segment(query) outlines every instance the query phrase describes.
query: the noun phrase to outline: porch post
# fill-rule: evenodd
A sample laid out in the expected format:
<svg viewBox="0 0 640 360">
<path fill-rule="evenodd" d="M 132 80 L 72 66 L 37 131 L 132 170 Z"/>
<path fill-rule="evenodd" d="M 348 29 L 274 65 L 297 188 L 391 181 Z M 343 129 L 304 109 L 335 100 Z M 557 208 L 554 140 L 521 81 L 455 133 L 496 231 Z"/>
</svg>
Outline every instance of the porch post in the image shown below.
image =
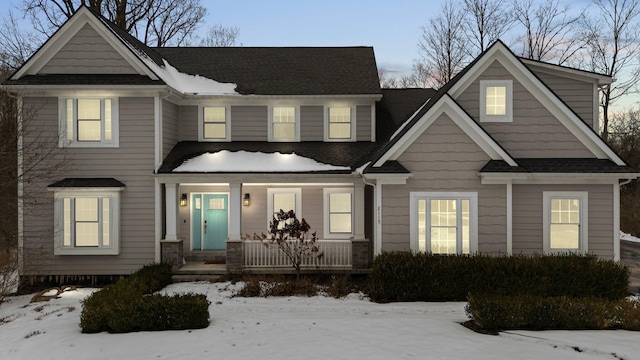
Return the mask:
<svg viewBox="0 0 640 360">
<path fill-rule="evenodd" d="M 365 239 L 365 193 L 364 191 L 365 187 L 364 183 L 354 183 L 354 239 Z"/>
<path fill-rule="evenodd" d="M 165 240 L 177 240 L 177 230 L 178 218 L 177 214 L 178 184 L 174 183 L 165 183 L 165 193 L 166 215 L 166 231 Z"/>
<path fill-rule="evenodd" d="M 241 228 L 242 206 L 242 198 L 241 194 L 242 190 L 242 183 L 232 183 L 228 185 L 230 189 L 229 212 L 229 239 L 233 240 L 237 240 L 242 239 Z"/>
</svg>

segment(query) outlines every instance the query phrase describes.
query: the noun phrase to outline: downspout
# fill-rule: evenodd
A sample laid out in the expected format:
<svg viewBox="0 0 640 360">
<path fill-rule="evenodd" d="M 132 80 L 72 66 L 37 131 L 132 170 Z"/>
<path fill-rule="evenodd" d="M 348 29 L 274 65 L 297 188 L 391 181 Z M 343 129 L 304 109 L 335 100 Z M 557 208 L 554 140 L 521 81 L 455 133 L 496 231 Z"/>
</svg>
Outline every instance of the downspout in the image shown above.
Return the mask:
<svg viewBox="0 0 640 360">
<path fill-rule="evenodd" d="M 164 95 L 160 94 L 154 98 L 154 104 L 157 98 L 159 103 L 154 105 L 154 110 L 156 119 L 154 121 L 157 139 L 156 140 L 156 148 L 154 152 L 158 156 L 154 156 L 154 174 L 158 174 L 159 169 L 163 161 L 162 146 L 162 102 L 174 94 L 169 90 Z M 161 262 L 161 253 L 162 227 L 162 188 L 157 177 L 154 177 L 154 187 L 155 207 L 154 211 L 155 221 L 155 262 Z"/>
<path fill-rule="evenodd" d="M 614 205 L 613 232 L 614 240 L 613 249 L 613 253 L 614 261 L 620 262 L 621 253 L 620 246 L 620 188 L 625 185 L 629 184 L 633 179 L 627 179 L 621 182 L 615 182 L 613 185 L 613 199 Z"/>
</svg>

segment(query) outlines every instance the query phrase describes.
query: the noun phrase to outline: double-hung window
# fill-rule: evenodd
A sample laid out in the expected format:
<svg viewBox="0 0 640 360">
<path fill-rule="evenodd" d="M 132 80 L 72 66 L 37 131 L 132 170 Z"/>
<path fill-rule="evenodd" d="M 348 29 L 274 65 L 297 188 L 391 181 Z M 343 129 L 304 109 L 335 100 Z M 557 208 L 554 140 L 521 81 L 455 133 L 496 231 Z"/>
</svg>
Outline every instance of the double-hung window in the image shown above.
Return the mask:
<svg viewBox="0 0 640 360">
<path fill-rule="evenodd" d="M 267 221 L 269 223 L 276 218 L 276 214 L 281 210 L 288 213 L 292 209 L 296 215 L 296 218 L 302 219 L 301 198 L 302 200 L 301 188 L 268 188 L 267 191 L 267 208 L 271 210 L 267 212 L 268 216 Z M 278 227 L 282 228 L 282 224 Z"/>
<path fill-rule="evenodd" d="M 512 122 L 512 96 L 512 80 L 480 80 L 480 122 Z"/>
<path fill-rule="evenodd" d="M 411 192 L 410 197 L 410 217 L 411 229 L 410 233 L 412 250 L 416 252 L 430 252 L 434 254 L 470 254 L 477 251 L 477 192 L 453 193 L 425 192 Z"/>
<path fill-rule="evenodd" d="M 120 191 L 92 191 L 88 190 L 74 191 L 68 190 L 55 193 L 55 213 L 56 245 L 54 251 L 55 255 L 117 255 L 119 251 L 119 207 Z"/>
<path fill-rule="evenodd" d="M 323 190 L 324 196 L 324 238 L 350 238 L 353 234 L 353 188 L 326 188 Z"/>
<path fill-rule="evenodd" d="M 269 136 L 269 141 L 298 141 L 299 137 L 298 112 L 296 107 L 283 106 L 271 107 L 270 119 Z"/>
<path fill-rule="evenodd" d="M 587 227 L 588 197 L 587 192 L 551 192 L 543 192 L 543 205 L 544 209 L 543 213 L 544 219 L 543 224 L 544 228 L 543 233 L 545 253 L 562 252 L 587 252 L 587 237 L 588 231 Z"/>
<path fill-rule="evenodd" d="M 117 98 L 88 97 L 86 98 L 63 98 L 61 101 L 61 119 L 60 123 L 61 127 L 60 145 L 74 147 L 118 147 L 118 103 Z"/>
<path fill-rule="evenodd" d="M 328 119 L 327 124 L 327 140 L 340 141 L 353 140 L 353 122 L 352 107 L 327 107 L 327 114 Z"/>
<path fill-rule="evenodd" d="M 208 141 L 222 141 L 229 140 L 229 126 L 226 107 L 222 106 L 206 106 L 202 108 L 202 119 L 201 140 Z"/>
</svg>

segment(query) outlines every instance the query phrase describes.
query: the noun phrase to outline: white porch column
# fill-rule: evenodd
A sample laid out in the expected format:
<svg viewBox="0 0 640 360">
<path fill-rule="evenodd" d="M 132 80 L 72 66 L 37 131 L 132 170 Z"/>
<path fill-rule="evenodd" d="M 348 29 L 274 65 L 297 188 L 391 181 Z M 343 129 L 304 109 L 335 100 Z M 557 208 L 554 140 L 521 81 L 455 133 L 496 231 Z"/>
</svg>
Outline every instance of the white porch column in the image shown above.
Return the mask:
<svg viewBox="0 0 640 360">
<path fill-rule="evenodd" d="M 166 216 L 166 231 L 165 240 L 177 240 L 178 216 L 177 217 L 178 209 L 178 184 L 174 183 L 165 183 L 165 194 Z"/>
<path fill-rule="evenodd" d="M 242 183 L 230 183 L 229 186 L 230 190 L 229 209 L 229 233 L 228 235 L 230 240 L 238 240 L 242 239 L 241 229 L 242 207 Z"/>
<path fill-rule="evenodd" d="M 365 239 L 365 184 L 360 182 L 354 183 L 354 239 Z"/>
</svg>

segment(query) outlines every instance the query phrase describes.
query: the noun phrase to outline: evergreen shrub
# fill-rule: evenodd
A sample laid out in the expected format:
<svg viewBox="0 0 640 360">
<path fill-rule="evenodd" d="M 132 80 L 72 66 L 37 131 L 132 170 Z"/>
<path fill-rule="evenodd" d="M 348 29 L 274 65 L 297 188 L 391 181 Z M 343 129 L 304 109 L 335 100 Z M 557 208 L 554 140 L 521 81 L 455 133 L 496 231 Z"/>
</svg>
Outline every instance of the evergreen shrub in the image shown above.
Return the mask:
<svg viewBox="0 0 640 360">
<path fill-rule="evenodd" d="M 540 330 L 547 329 L 615 329 L 640 330 L 640 301 L 623 299 L 614 300 L 592 297 L 546 297 L 535 295 L 526 295 L 504 296 L 484 294 L 486 295 L 470 295 L 466 310 L 468 316 L 481 328 L 493 330 L 528 329 Z"/>
<path fill-rule="evenodd" d="M 519 295 L 529 294 L 550 297 L 598 297 L 615 300 L 626 296 L 628 289 L 629 273 L 627 268 L 609 260 L 603 260 L 591 255 L 580 255 L 568 254 L 548 256 L 521 256 L 455 255 L 446 256 L 421 253 L 396 252 L 381 254 L 375 258 L 369 278 L 369 296 L 376 302 L 405 301 L 463 301 L 467 299 L 468 294 Z"/>
<path fill-rule="evenodd" d="M 209 314 L 208 309 L 210 304 L 205 295 L 189 293 L 169 296 L 157 294 L 149 295 L 163 288 L 171 282 L 171 264 L 152 264 L 146 266 L 134 273 L 129 277 L 95 292 L 84 300 L 80 325 L 83 333 L 95 333 L 105 331 L 118 333 L 136 331 L 169 330 L 205 328 L 209 323 Z"/>
</svg>

